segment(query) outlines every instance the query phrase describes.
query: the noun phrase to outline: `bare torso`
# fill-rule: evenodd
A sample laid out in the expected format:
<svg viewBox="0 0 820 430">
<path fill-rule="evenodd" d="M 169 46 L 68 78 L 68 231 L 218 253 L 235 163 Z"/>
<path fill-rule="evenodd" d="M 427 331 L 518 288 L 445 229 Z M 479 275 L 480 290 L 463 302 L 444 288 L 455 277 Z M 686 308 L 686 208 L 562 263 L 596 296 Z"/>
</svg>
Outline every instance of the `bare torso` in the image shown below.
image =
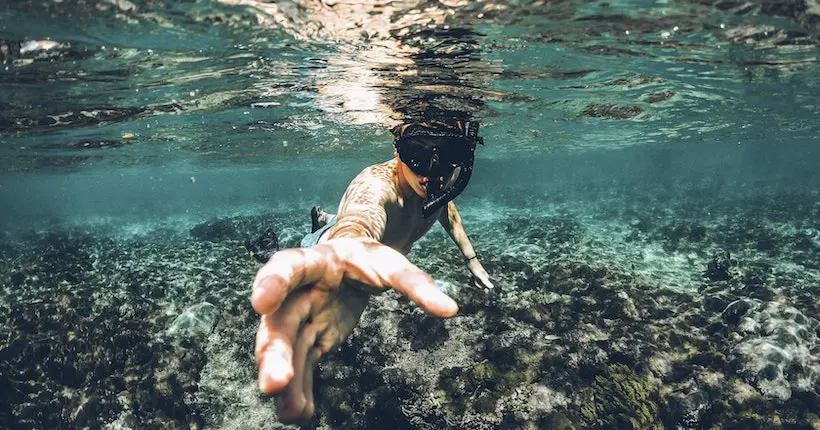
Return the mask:
<svg viewBox="0 0 820 430">
<path fill-rule="evenodd" d="M 401 183 L 397 158 L 389 161 L 368 167 L 353 179 L 341 200 L 339 207 L 337 224 L 323 237 L 322 241 L 330 238 L 350 236 L 365 236 L 373 238 L 390 247 L 406 255 L 410 250 L 414 242 L 427 233 L 437 219 L 441 210 L 428 218 L 423 218 L 421 209 L 424 200 L 409 187 Z"/>
<path fill-rule="evenodd" d="M 393 248 L 406 255 L 410 250 L 413 244 L 425 234 L 428 232 L 437 218 L 438 214 L 425 219 L 422 215 L 422 201 L 419 197 L 414 199 L 406 199 L 402 202 L 398 201 L 385 205 L 388 220 L 382 240 L 382 243 Z"/>
</svg>

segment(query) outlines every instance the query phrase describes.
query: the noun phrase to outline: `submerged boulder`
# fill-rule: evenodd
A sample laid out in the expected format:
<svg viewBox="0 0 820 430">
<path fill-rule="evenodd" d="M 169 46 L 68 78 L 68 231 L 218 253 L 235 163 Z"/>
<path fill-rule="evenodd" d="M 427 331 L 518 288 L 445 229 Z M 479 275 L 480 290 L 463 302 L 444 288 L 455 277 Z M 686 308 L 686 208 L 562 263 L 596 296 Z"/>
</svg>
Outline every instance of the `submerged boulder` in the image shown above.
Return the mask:
<svg viewBox="0 0 820 430">
<path fill-rule="evenodd" d="M 235 237 L 237 234 L 237 229 L 235 224 L 229 219 L 216 219 L 203 222 L 197 225 L 190 230 L 191 235 L 196 239 L 215 242 Z"/>
<path fill-rule="evenodd" d="M 771 302 L 750 311 L 745 318 L 750 324 L 739 326 L 743 339 L 734 349 L 738 366 L 743 374 L 750 378 L 765 396 L 785 401 L 797 392 L 820 394 L 817 388 L 820 381 L 820 341 L 817 334 L 820 324 L 816 319 L 807 316 L 794 307 L 775 302 Z"/>
<path fill-rule="evenodd" d="M 731 269 L 736 266 L 736 262 L 731 257 L 730 253 L 725 250 L 718 250 L 713 254 L 712 259 L 708 262 L 706 270 L 704 273 L 705 277 L 713 281 L 729 281 L 732 277 Z"/>
<path fill-rule="evenodd" d="M 212 332 L 215 327 L 219 317 L 219 310 L 216 306 L 206 302 L 187 307 L 171 324 L 167 331 L 169 336 L 187 339 L 200 339 L 206 337 Z"/>
<path fill-rule="evenodd" d="M 268 229 L 256 236 L 246 240 L 245 245 L 246 250 L 258 261 L 263 264 L 267 262 L 273 254 L 280 249 L 279 240 L 275 232 L 271 229 Z"/>
</svg>

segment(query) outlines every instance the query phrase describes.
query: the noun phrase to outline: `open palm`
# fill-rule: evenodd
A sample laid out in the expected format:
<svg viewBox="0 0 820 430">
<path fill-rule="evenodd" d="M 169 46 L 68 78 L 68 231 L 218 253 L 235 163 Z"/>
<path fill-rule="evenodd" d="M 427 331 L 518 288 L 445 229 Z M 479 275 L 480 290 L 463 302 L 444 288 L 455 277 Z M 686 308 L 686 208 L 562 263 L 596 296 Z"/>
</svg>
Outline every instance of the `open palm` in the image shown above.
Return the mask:
<svg viewBox="0 0 820 430">
<path fill-rule="evenodd" d="M 259 370 L 259 385 L 262 392 L 270 394 L 282 393 L 280 419 L 284 422 L 296 422 L 310 418 L 314 413 L 312 372 L 319 359 L 345 339 L 354 329 L 367 305 L 370 294 L 367 289 L 395 288 L 432 314 L 443 317 L 454 316 L 458 309 L 456 303 L 435 287 L 432 277 L 411 263 L 402 254 L 372 239 L 339 238 L 308 248 L 279 251 L 257 273 L 251 300 L 254 308 L 262 317 L 256 340 L 256 358 Z"/>
</svg>

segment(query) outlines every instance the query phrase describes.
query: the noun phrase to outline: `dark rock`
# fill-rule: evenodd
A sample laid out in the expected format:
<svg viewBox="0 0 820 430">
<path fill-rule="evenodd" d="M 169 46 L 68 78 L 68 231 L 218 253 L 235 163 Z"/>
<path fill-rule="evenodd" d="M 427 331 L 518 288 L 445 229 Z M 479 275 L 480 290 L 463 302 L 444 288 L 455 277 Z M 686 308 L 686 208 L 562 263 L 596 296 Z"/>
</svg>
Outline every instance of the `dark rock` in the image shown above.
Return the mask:
<svg viewBox="0 0 820 430">
<path fill-rule="evenodd" d="M 191 235 L 199 240 L 216 242 L 237 237 L 237 229 L 232 221 L 225 219 L 218 219 L 204 222 L 197 225 L 190 230 Z"/>
<path fill-rule="evenodd" d="M 722 370 L 725 368 L 727 361 L 724 354 L 714 349 L 697 353 L 692 358 L 692 363 L 702 366 L 712 368 L 716 370 Z"/>
<path fill-rule="evenodd" d="M 250 254 L 258 261 L 263 264 L 267 262 L 273 254 L 279 251 L 280 247 L 278 237 L 272 229 L 268 229 L 259 235 L 253 238 L 246 240 L 245 247 Z"/>
<path fill-rule="evenodd" d="M 648 103 L 656 103 L 668 100 L 673 97 L 675 93 L 671 91 L 665 91 L 652 93 L 646 95 L 645 100 Z"/>
<path fill-rule="evenodd" d="M 729 331 L 729 327 L 725 324 L 721 322 L 716 321 L 708 325 L 706 328 L 707 333 L 711 336 L 714 336 L 720 338 L 724 338 L 728 335 Z"/>
<path fill-rule="evenodd" d="M 729 304 L 723 312 L 722 314 L 722 318 L 725 323 L 732 325 L 738 325 L 743 317 L 758 308 L 760 302 L 748 299 L 739 299 Z"/>
<path fill-rule="evenodd" d="M 444 343 L 449 337 L 449 333 L 446 327 L 444 320 L 427 314 L 420 315 L 412 314 L 402 318 L 399 322 L 399 328 L 403 336 L 408 337 L 414 350 L 434 348 Z"/>
<path fill-rule="evenodd" d="M 731 279 L 730 269 L 736 265 L 736 261 L 732 260 L 729 252 L 724 250 L 719 250 L 714 253 L 711 260 L 707 263 L 707 267 L 704 276 L 713 281 L 726 281 Z"/>
<path fill-rule="evenodd" d="M 758 239 L 756 245 L 756 249 L 760 251 L 771 251 L 777 247 L 777 240 L 773 237 L 769 236 L 765 236 Z"/>
<path fill-rule="evenodd" d="M 729 304 L 736 299 L 736 296 L 722 290 L 718 290 L 713 292 L 704 294 L 703 301 L 704 310 L 711 312 L 718 313 L 723 312 Z"/>
<path fill-rule="evenodd" d="M 669 424 L 673 423 L 687 429 L 703 428 L 702 418 L 708 411 L 710 404 L 710 400 L 706 392 L 697 388 L 696 384 L 689 392 L 675 392 L 667 397 L 668 406 L 671 410 L 667 411 L 669 419 Z"/>
<path fill-rule="evenodd" d="M 586 106 L 582 112 L 583 115 L 596 118 L 619 119 L 629 119 L 638 116 L 645 111 L 639 106 L 634 105 L 630 106 L 623 106 L 612 104 L 591 104 Z"/>
</svg>

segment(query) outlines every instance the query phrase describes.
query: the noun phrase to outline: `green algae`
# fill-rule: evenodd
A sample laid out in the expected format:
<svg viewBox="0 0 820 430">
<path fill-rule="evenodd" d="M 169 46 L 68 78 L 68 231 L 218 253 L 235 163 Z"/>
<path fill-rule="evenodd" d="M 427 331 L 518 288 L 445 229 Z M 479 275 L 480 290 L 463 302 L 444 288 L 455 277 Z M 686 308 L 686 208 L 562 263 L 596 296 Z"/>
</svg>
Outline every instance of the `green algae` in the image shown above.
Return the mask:
<svg viewBox="0 0 820 430">
<path fill-rule="evenodd" d="M 438 388 L 436 392 L 444 405 L 445 409 L 454 416 L 462 415 L 471 408 L 478 412 L 487 413 L 495 410 L 497 401 L 520 385 L 530 382 L 535 378 L 535 369 L 531 360 L 522 361 L 523 369 L 516 366 L 508 366 L 506 369 L 492 362 L 485 360 L 472 367 L 445 369 L 439 374 Z"/>
<path fill-rule="evenodd" d="M 664 428 L 657 419 L 660 408 L 658 402 L 658 388 L 648 377 L 639 375 L 625 365 L 619 364 L 611 364 L 601 370 L 590 386 L 583 390 L 580 395 L 582 399 L 579 420 L 580 427 L 646 428 Z"/>
</svg>

